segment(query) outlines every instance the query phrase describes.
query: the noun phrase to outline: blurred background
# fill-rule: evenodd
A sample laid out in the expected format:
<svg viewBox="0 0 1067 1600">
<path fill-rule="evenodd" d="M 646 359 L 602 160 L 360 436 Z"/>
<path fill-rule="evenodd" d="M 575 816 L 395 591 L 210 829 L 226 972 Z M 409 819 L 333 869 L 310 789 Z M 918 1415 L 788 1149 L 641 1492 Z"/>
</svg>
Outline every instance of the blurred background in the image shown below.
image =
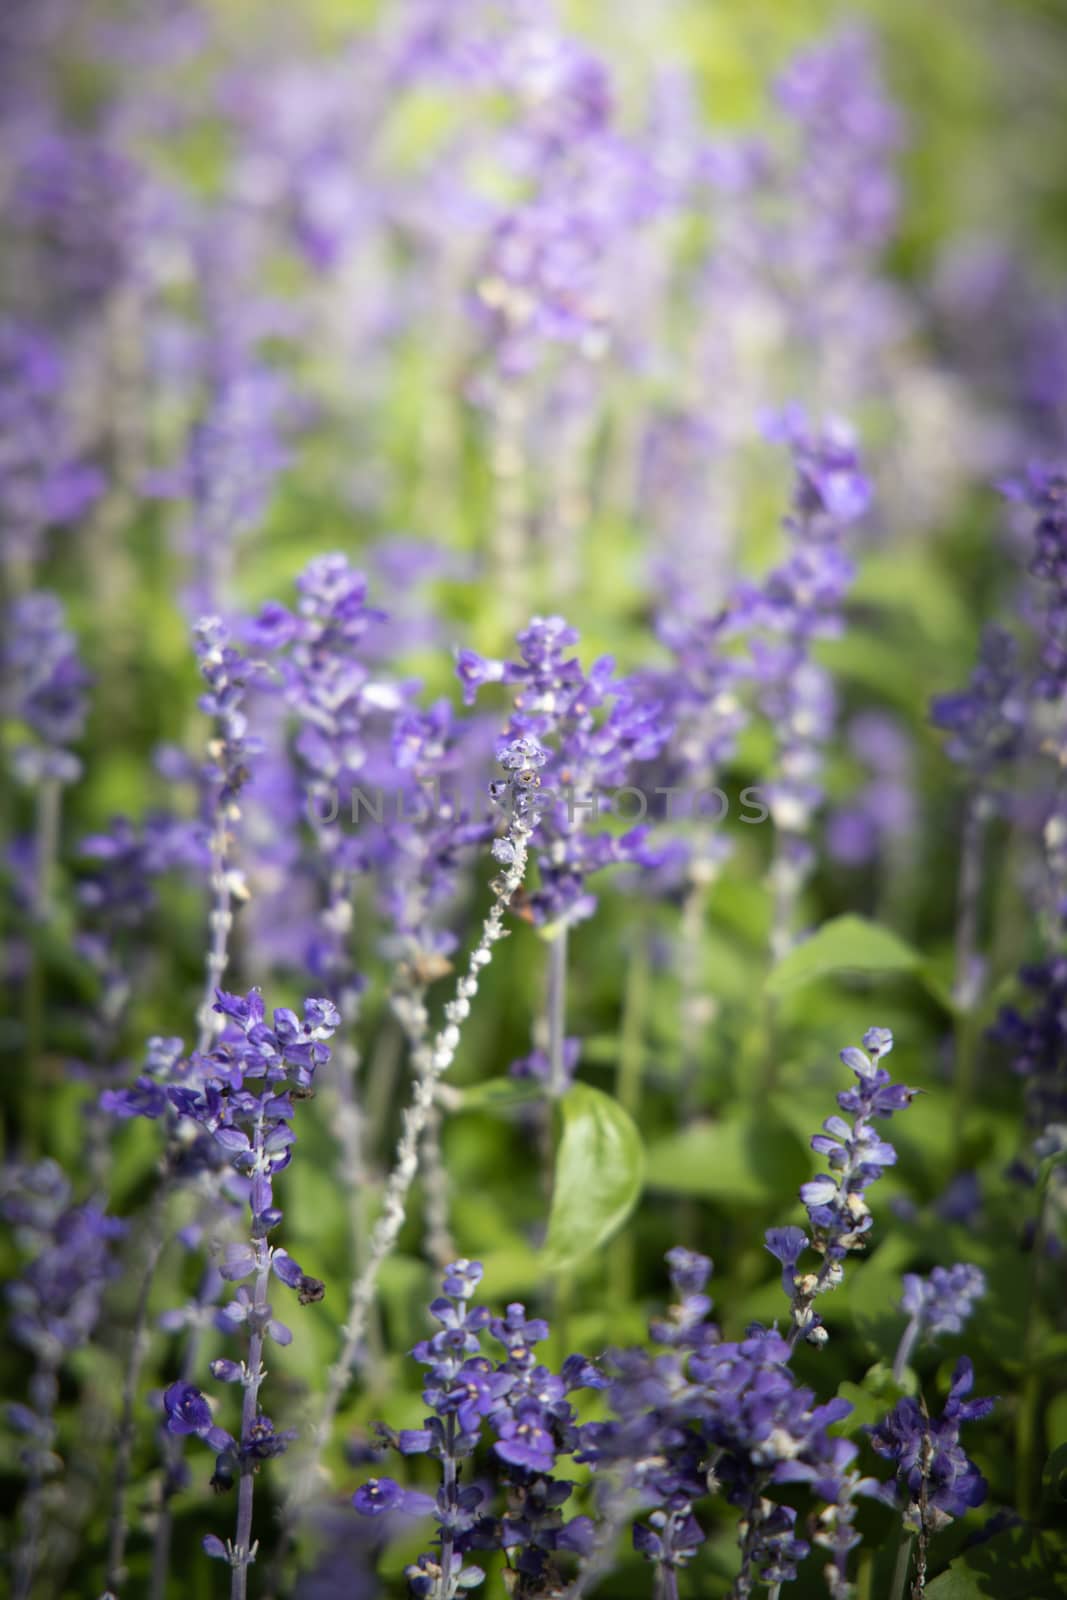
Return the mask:
<svg viewBox="0 0 1067 1600">
<path fill-rule="evenodd" d="M 370 602 L 390 613 L 371 649 L 402 680 L 459 705 L 455 651 L 503 657 L 532 613 L 561 613 L 580 630 L 584 664 L 609 651 L 623 673 L 667 670 L 682 635 L 779 560 L 792 489 L 788 439 L 846 421 L 874 490 L 849 538 L 856 572 L 839 635 L 816 648 L 838 691 L 798 928 L 859 912 L 922 954 L 859 981 L 831 969 L 767 1007 L 770 830 L 723 824 L 730 853 L 694 925 L 678 881 L 629 868 L 597 878 L 598 914 L 572 930 L 569 1032 L 581 1041 L 579 1074 L 637 1115 L 647 1142 L 647 1188 L 627 1228 L 569 1280 L 554 1338 L 590 1352 L 636 1336 L 664 1297 L 662 1252 L 679 1240 L 712 1254 L 726 1332 L 778 1314 L 779 1281 L 759 1241 L 811 1169 L 807 1142 L 840 1082 L 835 1053 L 878 1022 L 903 1040 L 902 1076 L 930 1091 L 905 1128 L 882 1204 L 893 1225 L 837 1314 L 840 1336 L 820 1372 L 874 1418 L 857 1382 L 892 1341 L 899 1272 L 939 1260 L 977 1260 L 994 1287 L 970 1344 L 986 1394 L 1016 1384 L 1032 1295 L 1018 1197 L 1002 1175 L 1016 1152 L 1019 1093 L 982 1033 L 1038 936 L 1026 894 L 1042 871 L 994 819 L 983 921 L 986 997 L 962 1027 L 954 1010 L 957 863 L 965 787 L 929 720 L 929 699 L 967 682 L 984 623 L 1025 608 L 1026 524 L 996 485 L 1062 453 L 1067 422 L 1067 11 L 1055 0 L 870 0 L 646 0 L 577 4 L 215 0 L 8 0 L 0 21 L 0 495 L 5 603 L 42 587 L 58 593 L 92 683 L 78 779 L 65 787 L 51 916 L 29 941 L 21 931 L 35 818 L 33 790 L 6 777 L 5 1122 L 9 1154 L 55 1156 L 75 1184 L 131 1219 L 151 1196 L 159 1150 L 152 1126 L 126 1123 L 103 1154 L 84 1133 L 100 1087 L 135 1075 L 150 1035 L 190 1036 L 204 969 L 204 877 L 193 857 L 158 875 L 150 909 L 115 948 L 129 988 L 102 1034 L 98 999 L 114 975 L 86 936 L 84 838 L 158 810 L 193 818 L 206 729 L 190 627 L 209 611 L 236 626 L 268 600 L 288 604 L 310 558 L 338 550 L 367 572 Z M 418 1533 L 378 1551 L 344 1499 L 366 1468 L 370 1424 L 419 1422 L 418 1371 L 404 1353 L 422 1333 L 431 1278 L 417 1218 L 385 1268 L 369 1378 L 349 1394 L 329 1459 L 337 1493 L 298 1580 L 280 1566 L 256 1593 L 400 1595 Z M 471 1101 L 443 1131 L 456 1244 L 484 1261 L 492 1304 L 546 1293 L 537 1129 L 522 1110 Z M 61 1403 L 63 1478 L 53 1493 L 54 1543 L 37 1595 L 101 1593 L 108 1508 L 93 1475 L 108 1457 L 137 1294 L 134 1244 L 96 1341 L 73 1356 Z M 278 1412 L 298 1414 L 335 1355 L 351 1259 L 328 1093 L 311 1107 L 287 1186 L 287 1244 L 328 1287 L 273 1370 Z M 274 777 L 252 781 L 241 861 L 254 895 L 238 923 L 231 986 L 264 984 L 278 1005 L 311 992 L 292 950 L 303 908 L 271 831 Z M 391 928 L 373 873 L 355 890 L 373 1206 L 394 1144 L 402 1043 L 390 1007 Z M 463 1037 L 456 1088 L 497 1080 L 543 1040 L 544 940 L 518 918 Z M 221 1595 L 227 1575 L 198 1548 L 221 1518 L 201 1471 L 175 1502 L 173 1594 Z M 147 1594 L 159 1467 L 154 1427 L 144 1420 L 135 1440 L 128 1594 Z M 776 758 L 774 718 L 754 718 L 720 769 L 729 794 L 762 780 Z M 975 1448 L 997 1508 L 1018 1504 L 1010 1404 Z M 485 909 L 487 863 L 472 855 L 444 919 L 464 945 Z M 152 1290 L 153 1321 L 194 1294 L 198 1262 L 175 1249 Z M 736 1554 L 732 1524 L 714 1534 L 706 1574 L 682 1593 L 724 1593 Z M 961 1047 L 978 1052 L 979 1089 L 962 1133 L 950 1089 Z M 507 699 L 491 686 L 475 717 L 470 760 L 484 765 Z M 1050 1380 L 1037 1428 L 1048 1451 L 1067 1443 L 1067 1399 Z M 178 1370 L 174 1326 L 154 1333 L 145 1391 Z M 17 1439 L 5 1434 L 0 1463 L 8 1506 L 22 1493 Z M 612 1600 L 648 1592 L 646 1571 L 631 1557 L 610 1584 Z M 27 1355 L 10 1347 L 3 1392 L 25 1392 Z M 877 1551 L 862 1569 L 860 1600 L 887 1593 Z M 979 1175 L 981 1203 L 960 1209 L 954 1183 Z M 268 1527 L 281 1490 L 265 1487 L 257 1514 Z M 821 1594 L 817 1573 L 790 1592 Z"/>
</svg>

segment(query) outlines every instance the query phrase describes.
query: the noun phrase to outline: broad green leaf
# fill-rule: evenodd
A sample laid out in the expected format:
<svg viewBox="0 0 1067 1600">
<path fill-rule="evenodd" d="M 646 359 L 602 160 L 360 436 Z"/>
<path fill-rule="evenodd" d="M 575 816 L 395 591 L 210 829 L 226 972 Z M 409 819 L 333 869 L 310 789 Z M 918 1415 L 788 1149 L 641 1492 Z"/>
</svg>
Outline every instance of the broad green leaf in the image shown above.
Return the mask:
<svg viewBox="0 0 1067 1600">
<path fill-rule="evenodd" d="M 849 914 L 831 920 L 785 955 L 774 968 L 767 981 L 766 990 L 769 995 L 779 997 L 816 980 L 837 973 L 915 973 L 922 963 L 919 954 L 889 929 L 861 917 Z"/>
<path fill-rule="evenodd" d="M 758 1117 L 732 1116 L 721 1121 L 697 1120 L 677 1134 L 659 1140 L 649 1149 L 647 1182 L 651 1188 L 740 1204 L 759 1203 L 774 1194 L 788 1193 L 810 1175 L 810 1163 L 802 1145 L 792 1131 L 773 1118 L 761 1113 Z"/>
<path fill-rule="evenodd" d="M 585 1084 L 575 1084 L 560 1101 L 563 1125 L 556 1158 L 556 1173 L 545 1250 L 549 1262 L 555 1269 L 572 1266 L 598 1248 L 618 1230 L 638 1200 L 644 1177 L 644 1150 L 638 1130 L 627 1112 L 612 1097 Z"/>
<path fill-rule="evenodd" d="M 927 1586 L 927 1600 L 1060 1600 L 1067 1591 L 1067 1535 L 1058 1528 L 1047 1529 L 1019 1524 L 974 1547 L 952 1561 L 948 1569 Z"/>
<path fill-rule="evenodd" d="M 988 1600 L 991 1591 L 980 1585 L 977 1575 L 968 1571 L 961 1561 L 954 1561 L 946 1572 L 926 1586 L 926 1594 L 929 1600 Z"/>
</svg>

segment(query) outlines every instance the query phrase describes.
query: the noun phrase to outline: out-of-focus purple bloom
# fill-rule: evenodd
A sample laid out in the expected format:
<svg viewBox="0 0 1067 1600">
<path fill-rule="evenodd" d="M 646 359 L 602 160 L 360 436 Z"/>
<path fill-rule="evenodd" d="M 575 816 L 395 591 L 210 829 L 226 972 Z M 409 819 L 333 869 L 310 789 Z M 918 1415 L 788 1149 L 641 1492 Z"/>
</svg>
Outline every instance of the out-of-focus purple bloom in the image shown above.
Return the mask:
<svg viewBox="0 0 1067 1600">
<path fill-rule="evenodd" d="M 69 1357 L 89 1343 L 99 1319 L 107 1286 L 119 1273 L 114 1244 L 125 1234 L 125 1225 L 92 1204 L 73 1205 L 69 1180 L 56 1162 L 47 1159 L 30 1166 L 11 1165 L 0 1169 L 0 1216 L 11 1228 L 19 1254 L 28 1257 L 21 1271 L 9 1277 L 4 1290 L 10 1314 L 9 1336 L 33 1356 L 33 1365 L 23 1403 L 8 1410 L 7 1421 L 25 1440 L 20 1457 L 35 1495 L 44 1477 L 58 1470 L 54 1451 L 60 1374 Z M 32 1580 L 32 1557 L 24 1554 Z"/>
<path fill-rule="evenodd" d="M 967 689 L 937 697 L 930 703 L 933 724 L 947 732 L 946 750 L 952 760 L 969 769 L 979 783 L 988 780 L 998 769 L 1010 763 L 1019 752 L 1027 719 L 1018 647 L 1014 637 L 1001 628 L 989 627 L 983 633 L 977 665 Z"/>
<path fill-rule="evenodd" d="M 744 584 L 737 587 L 730 609 L 730 630 L 747 633 L 761 705 L 774 731 L 777 750 L 773 779 L 764 789 L 776 828 L 776 856 L 770 872 L 776 910 L 772 938 L 775 955 L 782 956 L 791 943 L 795 905 L 814 862 L 810 834 L 814 817 L 824 798 L 821 777 L 824 751 L 836 718 L 836 698 L 830 673 L 812 658 L 812 640 L 841 632 L 843 602 L 854 573 L 843 547 L 844 529 L 865 511 L 870 494 L 849 432 L 838 424 L 814 434 L 799 414 L 787 413 L 773 430 L 789 442 L 794 464 L 793 509 L 784 522 L 792 543 L 788 557 L 760 585 Z"/>
<path fill-rule="evenodd" d="M 1030 572 L 1043 584 L 1043 612 L 1039 624 L 1039 667 L 1033 688 L 1037 695 L 1046 700 L 1058 700 L 1067 685 L 1067 474 L 1061 470 L 1033 467 L 1025 479 L 1005 481 L 1001 486 L 1008 498 L 1025 505 L 1035 516 Z"/>
<path fill-rule="evenodd" d="M 3 528 L 0 561 L 6 567 L 32 564 L 38 556 L 41 537 L 47 528 L 75 523 L 102 493 L 106 482 L 97 468 L 81 457 L 63 402 L 69 379 L 66 363 L 57 346 L 46 333 L 30 324 L 0 321 L 0 524 Z"/>
<path fill-rule="evenodd" d="M 852 753 L 870 770 L 871 778 L 861 791 L 831 813 L 827 829 L 827 843 L 832 857 L 849 865 L 863 865 L 880 853 L 906 841 L 913 835 L 916 818 L 914 755 L 912 744 L 900 723 L 884 714 L 872 711 L 851 719 L 847 731 Z"/>
<path fill-rule="evenodd" d="M 973 1225 L 982 1205 L 982 1188 L 976 1172 L 968 1171 L 954 1175 L 936 1204 L 937 1213 L 944 1221 L 960 1223 L 968 1228 Z"/>
<path fill-rule="evenodd" d="M 1067 1126 L 1067 1080 L 1063 1068 L 1067 1046 L 1067 958 L 1057 954 L 1042 962 L 1023 966 L 1018 977 L 1031 998 L 1026 1010 L 1014 1005 L 1003 1006 L 989 1035 L 1009 1053 L 1011 1069 L 1025 1081 L 1026 1122 L 1035 1155 L 1050 1153 L 1067 1140 L 1062 1130 Z"/>
<path fill-rule="evenodd" d="M 40 1364 L 56 1371 L 67 1355 L 88 1341 L 99 1316 L 105 1287 L 117 1271 L 112 1246 L 125 1232 L 124 1224 L 92 1204 L 72 1205 L 69 1181 L 54 1162 L 46 1161 L 30 1167 L 10 1167 L 4 1172 L 0 1212 L 16 1232 L 17 1241 L 32 1256 L 22 1274 L 7 1285 L 6 1295 L 11 1312 L 10 1332 L 16 1341 L 34 1353 Z"/>
<path fill-rule="evenodd" d="M 961 1263 L 949 1268 L 935 1267 L 927 1280 L 915 1274 L 904 1274 L 901 1307 L 910 1319 L 900 1340 L 893 1365 L 894 1378 L 900 1382 L 916 1344 L 924 1338 L 933 1339 L 944 1333 L 960 1333 L 973 1310 L 975 1303 L 986 1294 L 986 1278 L 980 1268 Z"/>
<path fill-rule="evenodd" d="M 978 1268 L 964 1263 L 949 1268 L 935 1267 L 926 1280 L 915 1274 L 906 1274 L 903 1279 L 902 1308 L 913 1321 L 917 1321 L 923 1334 L 934 1337 L 942 1333 L 961 1331 L 972 1312 L 975 1304 L 986 1292 L 985 1274 Z"/>
<path fill-rule="evenodd" d="M 280 419 L 289 394 L 282 376 L 265 368 L 248 367 L 218 389 L 208 413 L 189 430 L 184 459 L 174 471 L 154 474 L 145 487 L 156 497 L 190 502 L 191 522 L 185 533 L 185 542 L 193 557 L 194 576 L 188 603 L 194 614 L 232 604 L 231 577 L 238 541 L 263 519 L 276 480 L 289 459 L 280 437 Z"/>
<path fill-rule="evenodd" d="M 35 784 L 47 779 L 70 784 L 80 775 L 81 763 L 67 747 L 82 737 L 88 710 L 86 692 L 90 680 L 80 660 L 75 637 L 67 627 L 63 607 L 55 594 L 40 590 L 15 600 L 7 614 L 2 658 L 4 689 L 3 714 L 20 722 L 33 736 L 35 742 L 15 748 L 14 765 L 23 781 Z"/>
<path fill-rule="evenodd" d="M 512 1062 L 508 1069 L 508 1075 L 518 1080 L 532 1080 L 543 1083 L 549 1082 L 551 1065 L 546 1050 L 538 1048 L 526 1055 Z M 581 1039 L 570 1037 L 563 1041 L 563 1065 L 568 1085 L 572 1083 L 581 1052 Z"/>
</svg>

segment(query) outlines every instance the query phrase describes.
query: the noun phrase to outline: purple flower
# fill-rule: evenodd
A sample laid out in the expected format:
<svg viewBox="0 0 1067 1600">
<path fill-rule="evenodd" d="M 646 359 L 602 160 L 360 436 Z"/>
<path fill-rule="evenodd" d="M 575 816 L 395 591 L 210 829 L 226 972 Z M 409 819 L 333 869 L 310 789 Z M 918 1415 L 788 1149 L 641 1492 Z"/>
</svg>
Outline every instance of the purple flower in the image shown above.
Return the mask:
<svg viewBox="0 0 1067 1600">
<path fill-rule="evenodd" d="M 179 1381 L 167 1388 L 163 1397 L 166 1430 L 174 1435 L 193 1435 L 203 1440 L 215 1451 L 220 1452 L 233 1447 L 234 1441 L 231 1435 L 214 1424 L 211 1409 L 205 1396 L 192 1385 Z"/>
<path fill-rule="evenodd" d="M 63 354 L 47 333 L 32 324 L 0 320 L 0 434 L 5 442 L 0 461 L 0 523 L 3 527 L 1 558 L 4 565 L 33 564 L 37 559 L 48 526 L 75 523 L 99 497 L 105 488 L 105 476 L 81 457 L 66 400 L 73 385 Z"/>
<path fill-rule="evenodd" d="M 33 735 L 34 743 L 17 747 L 13 758 L 19 775 L 30 784 L 48 778 L 70 784 L 80 775 L 80 764 L 67 747 L 82 737 L 87 715 L 86 690 L 90 680 L 79 659 L 76 640 L 66 626 L 63 608 L 57 597 L 46 590 L 22 596 L 12 604 L 7 615 L 2 655 L 4 690 L 2 710 L 18 721 Z"/>
<path fill-rule="evenodd" d="M 432 1509 L 439 1528 L 442 1565 L 459 1575 L 462 1556 L 472 1549 L 504 1548 L 532 1580 L 548 1573 L 555 1550 L 588 1550 L 591 1533 L 584 1518 L 564 1525 L 560 1512 L 574 1485 L 551 1477 L 558 1456 L 575 1452 L 580 1438 L 566 1393 L 577 1387 L 600 1387 L 604 1381 L 596 1368 L 582 1356 L 570 1357 L 560 1377 L 535 1362 L 534 1346 L 548 1336 L 547 1323 L 527 1317 L 523 1306 L 513 1303 L 501 1319 L 469 1303 L 483 1276 L 480 1263 L 460 1259 L 444 1269 L 443 1294 L 429 1306 L 440 1331 L 416 1346 L 413 1354 L 427 1369 L 422 1396 L 431 1412 L 420 1429 L 392 1430 L 379 1424 L 379 1436 L 402 1455 L 432 1455 L 441 1464 L 442 1484 L 435 1501 L 418 1509 Z M 472 1454 L 486 1428 L 492 1436 L 495 1471 L 507 1491 L 508 1508 L 500 1518 L 493 1517 L 488 1484 L 461 1484 L 462 1463 Z M 366 1515 L 406 1507 L 408 1493 L 391 1479 L 376 1479 L 357 1491 L 353 1504 Z M 506 1352 L 496 1363 L 480 1352 L 487 1325 Z M 413 1592 L 436 1593 L 434 1587 L 417 1588 L 434 1569 L 429 1555 L 416 1566 Z"/>
<path fill-rule="evenodd" d="M 529 897 L 530 914 L 538 924 L 572 923 L 592 915 L 596 900 L 585 890 L 588 875 L 611 864 L 639 859 L 646 831 L 637 827 L 624 834 L 598 832 L 590 826 L 600 806 L 610 807 L 612 793 L 632 786 L 639 764 L 653 759 L 662 750 L 670 731 L 666 716 L 641 683 L 617 677 L 610 657 L 601 658 L 586 672 L 570 651 L 579 636 L 560 616 L 537 617 L 518 635 L 519 659 L 495 664 L 491 677 L 516 688 L 514 707 L 500 744 L 501 758 L 511 775 L 509 782 L 492 786 L 495 798 L 535 817 L 533 846 L 538 855 L 542 886 Z M 482 671 L 477 680 L 489 681 Z"/>
<path fill-rule="evenodd" d="M 904 1275 L 901 1307 L 910 1317 L 897 1349 L 893 1367 L 894 1378 L 900 1383 L 915 1345 L 923 1338 L 933 1339 L 944 1333 L 960 1333 L 973 1310 L 975 1303 L 986 1294 L 986 1278 L 980 1268 L 961 1263 L 948 1268 L 936 1266 L 926 1280 L 912 1273 Z"/>
<path fill-rule="evenodd" d="M 973 1312 L 975 1303 L 986 1294 L 986 1279 L 981 1269 L 967 1264 L 958 1264 L 949 1268 L 935 1266 L 926 1280 L 912 1273 L 903 1276 L 902 1308 L 911 1319 L 918 1322 L 922 1333 L 932 1338 L 946 1332 L 959 1333 Z"/>
<path fill-rule="evenodd" d="M 977 665 L 965 690 L 935 697 L 931 704 L 931 721 L 949 735 L 945 749 L 952 760 L 969 769 L 983 783 L 999 768 L 1010 764 L 1021 748 L 1026 723 L 1026 703 L 1017 643 L 1005 630 L 991 626 L 983 632 Z"/>
<path fill-rule="evenodd" d="M 896 1464 L 898 1482 L 906 1497 L 906 1519 L 914 1526 L 935 1530 L 983 1502 L 987 1484 L 958 1442 L 961 1424 L 986 1417 L 995 1405 L 994 1399 L 967 1400 L 974 1383 L 973 1364 L 963 1356 L 956 1366 L 942 1418 L 930 1419 L 916 1400 L 905 1396 L 881 1423 L 867 1430 L 874 1450 Z"/>
<path fill-rule="evenodd" d="M 841 1051 L 841 1060 L 856 1075 L 857 1087 L 838 1093 L 838 1105 L 845 1115 L 826 1118 L 822 1132 L 811 1139 L 812 1148 L 826 1159 L 831 1170 L 803 1184 L 799 1195 L 809 1214 L 813 1242 L 824 1258 L 818 1273 L 797 1277 L 794 1270 L 800 1254 L 809 1242 L 799 1228 L 773 1229 L 766 1234 L 765 1245 L 783 1264 L 782 1283 L 791 1303 L 794 1341 L 799 1334 L 812 1343 L 823 1344 L 828 1336 L 812 1304 L 817 1296 L 841 1282 L 845 1257 L 862 1246 L 873 1221 L 864 1193 L 896 1160 L 895 1148 L 880 1138 L 871 1125 L 874 1118 L 887 1118 L 910 1104 L 917 1091 L 891 1082 L 889 1072 L 879 1063 L 893 1048 L 893 1035 L 885 1028 L 872 1028 L 863 1036 L 864 1050 L 853 1047 Z"/>
<path fill-rule="evenodd" d="M 790 1226 L 767 1230 L 765 1234 L 765 1247 L 782 1264 L 782 1285 L 785 1293 L 792 1299 L 795 1289 L 795 1269 L 800 1256 L 809 1246 L 809 1239 L 800 1227 Z"/>
<path fill-rule="evenodd" d="M 404 1489 L 393 1479 L 385 1477 L 368 1479 L 352 1496 L 352 1504 L 361 1515 L 376 1516 L 391 1512 L 414 1516 L 429 1515 L 435 1509 L 435 1501 L 431 1496 Z"/>
<path fill-rule="evenodd" d="M 556 1457 L 555 1441 L 540 1407 L 534 1400 L 522 1400 L 496 1423 L 497 1440 L 493 1448 L 503 1460 L 536 1473 L 550 1473 L 554 1468 Z"/>
</svg>

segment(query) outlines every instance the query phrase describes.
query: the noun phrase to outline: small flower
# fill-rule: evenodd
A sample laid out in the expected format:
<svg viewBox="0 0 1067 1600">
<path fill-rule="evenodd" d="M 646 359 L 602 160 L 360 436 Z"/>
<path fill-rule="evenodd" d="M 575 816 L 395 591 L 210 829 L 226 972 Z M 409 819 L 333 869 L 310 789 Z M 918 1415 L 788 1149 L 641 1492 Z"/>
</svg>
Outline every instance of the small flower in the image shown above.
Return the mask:
<svg viewBox="0 0 1067 1600">
<path fill-rule="evenodd" d="M 873 1448 L 882 1456 L 896 1463 L 898 1481 L 907 1494 L 906 1516 L 911 1524 L 918 1527 L 924 1519 L 928 1528 L 936 1529 L 985 1500 L 986 1482 L 959 1444 L 960 1425 L 987 1416 L 996 1402 L 992 1399 L 967 1400 L 974 1383 L 973 1364 L 963 1356 L 956 1366 L 942 1418 L 930 1419 L 916 1400 L 905 1396 L 881 1423 L 867 1429 Z"/>
<path fill-rule="evenodd" d="M 431 1496 L 405 1489 L 393 1479 L 384 1477 L 368 1479 L 352 1496 L 352 1504 L 361 1515 L 374 1517 L 391 1512 L 415 1516 L 431 1514 L 436 1504 Z"/>
<path fill-rule="evenodd" d="M 163 1399 L 166 1430 L 174 1435 L 192 1435 L 202 1439 L 214 1450 L 221 1451 L 234 1446 L 234 1440 L 226 1431 L 214 1425 L 210 1406 L 205 1396 L 192 1385 L 178 1381 L 166 1390 Z"/>
<path fill-rule="evenodd" d="M 765 1234 L 765 1248 L 778 1259 L 782 1266 L 782 1285 L 787 1295 L 792 1298 L 795 1287 L 795 1269 L 800 1256 L 809 1246 L 808 1237 L 801 1228 L 792 1226 L 767 1230 Z"/>
</svg>

